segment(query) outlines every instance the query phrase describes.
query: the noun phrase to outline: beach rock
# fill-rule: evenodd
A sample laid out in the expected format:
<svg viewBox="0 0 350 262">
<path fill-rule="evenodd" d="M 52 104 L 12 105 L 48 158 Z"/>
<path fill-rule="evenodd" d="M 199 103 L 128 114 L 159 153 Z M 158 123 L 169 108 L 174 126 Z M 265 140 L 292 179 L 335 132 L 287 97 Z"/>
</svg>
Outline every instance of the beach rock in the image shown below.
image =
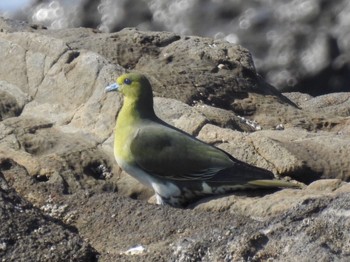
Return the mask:
<svg viewBox="0 0 350 262">
<path fill-rule="evenodd" d="M 65 215 L 74 212 L 75 216 L 72 222 L 99 252 L 101 261 L 155 261 L 191 261 L 195 260 L 208 261 L 255 261 L 272 259 L 280 261 L 291 261 L 302 260 L 306 257 L 311 260 L 347 260 L 350 255 L 348 244 L 349 236 L 350 189 L 349 184 L 338 180 L 320 180 L 301 190 L 289 189 L 267 194 L 262 192 L 239 193 L 199 203 L 192 209 L 175 209 L 170 207 L 153 205 L 140 201 L 124 198 L 112 193 L 88 195 L 72 194 Z M 131 249 L 140 246 L 144 250 L 132 256 Z"/>
<path fill-rule="evenodd" d="M 220 39 L 224 39 L 232 43 L 238 43 L 246 47 L 252 52 L 258 72 L 279 90 L 304 92 L 313 95 L 319 95 L 331 92 L 349 92 L 350 83 L 349 72 L 350 67 L 349 46 L 350 29 L 348 30 L 350 7 L 348 0 L 327 1 L 321 0 L 287 0 L 283 1 L 275 0 L 264 1 L 248 0 L 221 1 L 205 0 L 180 1 L 168 0 L 156 0 L 141 2 L 136 0 L 122 1 L 96 1 L 92 0 L 78 1 L 48 1 L 36 0 L 30 2 L 30 8 L 25 8 L 22 4 L 17 12 L 7 12 L 0 9 L 0 15 L 13 16 L 35 23 L 32 27 L 37 28 L 44 26 L 53 29 L 57 29 L 77 27 L 91 27 L 107 32 L 117 32 L 126 27 L 136 27 L 141 30 L 156 31 L 168 31 L 183 35 L 195 35 Z M 11 21 L 10 25 L 22 30 L 25 25 Z M 9 30 L 9 26 L 5 25 L 4 30 Z"/>
<path fill-rule="evenodd" d="M 0 182 L 2 190 L 16 190 L 18 197 L 33 208 L 33 215 L 42 221 L 49 217 L 61 223 L 57 230 L 67 230 L 67 224 L 76 228 L 76 239 L 84 238 L 100 255 L 100 261 L 172 260 L 176 261 L 203 260 L 213 261 L 260 260 L 272 259 L 291 261 L 307 256 L 312 260 L 342 260 L 348 256 L 349 191 L 350 164 L 348 157 L 350 153 L 350 94 L 338 93 L 315 97 L 299 93 L 281 94 L 257 75 L 249 50 L 221 40 L 191 36 L 185 37 L 173 33 L 140 31 L 132 28 L 109 34 L 86 28 L 52 30 L 1 19 L 0 28 L 1 63 L 0 69 L 0 171 L 7 182 Z M 302 189 L 286 189 L 279 191 L 238 192 L 229 196 L 206 199 L 183 210 L 146 203 L 153 193 L 119 169 L 113 157 L 113 131 L 116 117 L 122 104 L 122 97 L 118 94 L 104 94 L 104 87 L 115 81 L 116 77 L 130 69 L 145 73 L 154 86 L 155 110 L 162 119 L 209 143 L 221 148 L 240 160 L 271 170 L 277 178 L 292 179 L 309 185 Z M 26 251 L 22 249 L 16 253 L 21 260 Z M 74 261 L 74 256 L 67 251 L 67 257 Z M 8 221 L 2 217 L 1 223 L 16 219 L 11 216 Z M 58 253 L 66 254 L 63 249 L 57 249 Z M 135 251 L 138 255 L 130 256 Z"/>
<path fill-rule="evenodd" d="M 7 183 L 2 173 L 0 171 L 0 219 L 1 223 L 0 238 L 0 258 L 4 261 L 97 261 L 97 252 L 85 241 L 80 237 L 76 228 L 67 225 L 58 220 L 46 215 L 32 204 L 17 194 Z"/>
</svg>

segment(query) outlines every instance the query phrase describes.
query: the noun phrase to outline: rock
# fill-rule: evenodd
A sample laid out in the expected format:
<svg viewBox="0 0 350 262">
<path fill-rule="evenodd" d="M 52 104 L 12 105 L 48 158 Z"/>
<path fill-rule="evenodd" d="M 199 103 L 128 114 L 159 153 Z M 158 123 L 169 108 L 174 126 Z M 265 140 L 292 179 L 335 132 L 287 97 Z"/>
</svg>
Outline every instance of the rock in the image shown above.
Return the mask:
<svg viewBox="0 0 350 262">
<path fill-rule="evenodd" d="M 11 188 L 7 186 L 2 173 L 0 171 L 0 220 L 1 224 L 0 239 L 0 258 L 4 261 L 65 261 L 69 260 L 80 261 L 96 261 L 97 257 L 97 252 L 79 236 L 75 228 L 64 224 L 60 221 L 51 217 L 45 215 L 30 203 L 22 198 Z"/>
<path fill-rule="evenodd" d="M 291 257 L 309 257 L 313 260 L 340 260 L 348 256 L 348 205 L 350 165 L 348 159 L 349 153 L 349 93 L 339 93 L 315 97 L 298 93 L 282 95 L 258 76 L 248 50 L 221 40 L 197 37 L 185 37 L 173 33 L 140 31 L 132 28 L 109 34 L 85 28 L 54 30 L 19 25 L 11 20 L 1 20 L 0 44 L 2 48 L 0 70 L 0 170 L 7 182 L 0 182 L 2 192 L 14 188 L 22 201 L 28 204 L 37 220 L 59 225 L 55 230 L 74 233 L 77 240 L 86 239 L 99 254 L 101 261 L 169 260 L 234 260 L 287 260 Z M 104 87 L 115 81 L 117 76 L 131 69 L 147 74 L 154 87 L 156 113 L 164 120 L 228 152 L 238 159 L 271 170 L 277 178 L 292 179 L 309 184 L 305 189 L 295 190 L 238 192 L 232 195 L 206 199 L 184 210 L 147 204 L 152 192 L 120 170 L 113 158 L 113 130 L 117 114 L 123 102 L 119 94 L 104 94 Z M 132 256 L 126 251 L 141 245 L 144 251 Z M 16 253 L 21 259 L 26 253 L 22 249 Z M 0 242 L 0 252 L 8 246 Z M 69 250 L 67 258 L 74 259 Z M 69 231 L 71 225 L 77 232 Z M 276 130 L 277 125 L 284 127 Z"/>
<path fill-rule="evenodd" d="M 115 32 L 127 27 L 137 27 L 142 30 L 161 31 L 169 31 L 184 35 L 194 35 L 207 36 L 217 39 L 224 39 L 232 43 L 239 43 L 252 51 L 257 69 L 266 79 L 280 90 L 305 92 L 315 95 L 325 94 L 332 92 L 349 91 L 349 34 L 347 18 L 350 10 L 347 0 L 328 1 L 316 0 L 283 1 L 273 0 L 266 2 L 252 0 L 238 1 L 214 1 L 192 0 L 191 2 L 155 1 L 142 2 L 131 0 L 125 2 L 115 1 L 108 1 L 98 2 L 91 0 L 76 2 L 65 1 L 52 3 L 38 0 L 32 2 L 31 8 L 22 9 L 14 14 L 24 19 L 41 24 L 53 29 L 79 27 L 94 27 L 106 32 Z M 39 28 L 39 25 L 34 25 L 30 28 L 28 24 L 9 21 L 0 23 L 1 30 L 20 30 Z M 220 63 L 218 67 L 225 69 L 228 64 Z M 50 12 L 55 12 L 54 16 L 44 15 Z M 123 53 L 128 56 L 128 51 Z"/>
<path fill-rule="evenodd" d="M 0 81 L 1 91 L 1 98 L 2 96 L 0 107 L 0 120 L 3 120 L 9 117 L 13 117 L 18 116 L 20 115 L 23 109 L 25 104 L 29 101 L 29 96 L 23 92 L 16 86 L 12 85 L 7 82 L 3 81 Z"/>
<path fill-rule="evenodd" d="M 40 31 L 40 33 L 66 40 L 69 47 L 73 49 L 87 49 L 99 53 L 110 61 L 121 65 L 126 68 L 141 71 L 149 76 L 153 83 L 154 91 L 156 95 L 175 99 L 191 104 L 202 101 L 208 104 L 226 108 L 232 108 L 237 110 L 256 111 L 255 107 L 251 108 L 234 104 L 233 99 L 242 99 L 248 96 L 246 92 L 253 91 L 249 94 L 255 99 L 259 99 L 255 92 L 269 96 L 264 100 L 276 100 L 282 103 L 294 105 L 293 103 L 271 88 L 256 74 L 252 59 L 248 51 L 240 46 L 234 46 L 225 41 L 194 37 L 181 37 L 175 34 L 166 32 L 155 33 L 151 32 L 146 33 L 132 28 L 128 28 L 113 34 L 98 34 L 92 30 L 77 31 L 76 29 L 68 30 L 60 30 L 53 35 L 51 31 Z M 225 62 L 228 66 L 222 70 L 217 66 Z M 190 62 L 193 66 L 188 68 Z"/>
<path fill-rule="evenodd" d="M 348 136 L 325 132 L 312 133 L 296 128 L 291 128 L 284 130 L 265 130 L 253 133 L 249 135 L 211 125 L 205 125 L 200 132 L 198 137 L 208 143 L 213 144 L 225 150 L 237 158 L 249 163 L 255 165 L 268 169 L 279 175 L 289 176 L 305 183 L 309 183 L 320 178 L 337 178 L 349 181 L 350 166 L 343 153 L 350 153 L 350 146 Z M 254 154 L 248 154 L 246 153 L 254 150 Z"/>
<path fill-rule="evenodd" d="M 347 244 L 349 240 L 349 196 L 350 184 L 337 180 L 323 180 L 314 183 L 302 190 L 290 189 L 268 194 L 260 192 L 249 195 L 242 193 L 220 198 L 199 204 L 194 209 L 176 209 L 165 206 L 150 205 L 145 202 L 122 198 L 116 194 L 108 193 L 102 195 L 96 194 L 89 197 L 78 195 L 72 195 L 70 205 L 65 212 L 77 211 L 73 224 L 79 228 L 81 234 L 90 239 L 93 246 L 100 252 L 102 261 L 137 261 L 142 260 L 151 261 L 155 260 L 160 261 L 187 261 L 191 259 L 195 260 L 214 261 L 226 260 L 230 261 L 272 259 L 290 261 L 291 255 L 303 260 L 301 253 L 306 252 L 307 259 L 314 260 L 323 259 L 327 260 L 346 259 L 350 254 Z M 139 245 L 143 246 L 146 251 L 134 256 L 127 255 L 126 250 Z"/>
<path fill-rule="evenodd" d="M 349 47 L 348 42 L 349 34 L 347 17 L 350 11 L 347 0 L 330 1 L 325 4 L 323 0 L 301 0 L 297 1 L 289 0 L 283 1 L 273 0 L 266 2 L 258 2 L 253 0 L 239 1 L 206 1 L 194 0 L 190 3 L 174 2 L 170 0 L 161 2 L 153 1 L 142 3 L 135 1 L 120 2 L 116 1 L 98 2 L 90 0 L 78 2 L 66 2 L 44 3 L 40 0 L 33 1 L 31 6 L 16 13 L 17 17 L 41 24 L 53 29 L 77 27 L 92 27 L 107 32 L 114 32 L 126 27 L 137 27 L 142 30 L 161 31 L 169 31 L 184 35 L 196 35 L 212 37 L 216 39 L 224 39 L 233 43 L 239 43 L 253 51 L 255 63 L 258 71 L 271 83 L 280 90 L 306 92 L 315 95 L 325 94 L 333 92 L 349 91 Z M 7 21 L 7 23 L 0 23 L 2 30 L 12 30 L 8 23 L 18 30 L 41 28 L 39 25 L 31 25 Z M 48 12 L 55 12 L 55 16 L 43 15 Z M 227 64 L 223 63 L 219 67 L 226 68 Z"/>
<path fill-rule="evenodd" d="M 329 129 L 342 124 L 340 118 L 348 114 L 346 110 L 346 98 L 344 102 L 344 109 L 336 111 L 331 110 L 321 110 L 315 114 L 314 110 L 310 108 L 300 109 L 290 100 L 278 92 L 261 78 L 256 72 L 251 56 L 247 50 L 238 45 L 234 45 L 222 40 L 214 40 L 209 38 L 187 37 L 182 37 L 173 33 L 163 32 L 157 33 L 140 31 L 129 27 L 119 32 L 108 34 L 99 33 L 93 30 L 85 29 L 67 29 L 55 31 L 45 30 L 38 30 L 38 33 L 58 38 L 65 41 L 70 48 L 74 50 L 86 49 L 98 53 L 113 63 L 117 63 L 128 69 L 138 70 L 147 75 L 150 79 L 154 88 L 155 96 L 177 99 L 190 105 L 203 104 L 230 110 L 239 115 L 253 119 L 264 129 L 273 128 L 280 124 L 296 126 L 311 130 L 322 129 Z M 221 69 L 216 66 L 223 63 L 229 65 Z M 189 63 L 193 66 L 188 68 Z M 329 106 L 333 105 L 331 100 Z"/>
<path fill-rule="evenodd" d="M 288 211 L 289 210 L 294 208 L 300 204 L 311 199 L 319 199 L 328 196 L 335 198 L 349 190 L 349 184 L 341 181 L 340 179 L 325 179 L 316 181 L 301 190 L 287 189 L 269 194 L 265 194 L 264 192 L 251 192 L 248 196 L 242 192 L 238 192 L 232 196 L 222 197 L 216 197 L 212 200 L 204 203 L 199 202 L 195 207 L 195 210 L 218 211 L 228 210 L 233 214 L 243 214 L 260 221 L 269 220 L 270 218 Z M 254 206 L 253 209 L 250 207 Z"/>
</svg>

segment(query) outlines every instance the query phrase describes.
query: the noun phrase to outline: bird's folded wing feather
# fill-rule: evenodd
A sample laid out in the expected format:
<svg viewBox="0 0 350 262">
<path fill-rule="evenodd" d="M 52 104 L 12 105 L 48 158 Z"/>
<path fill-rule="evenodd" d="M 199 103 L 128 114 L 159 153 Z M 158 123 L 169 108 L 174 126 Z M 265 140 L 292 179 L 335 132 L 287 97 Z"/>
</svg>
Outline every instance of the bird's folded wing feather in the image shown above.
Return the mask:
<svg viewBox="0 0 350 262">
<path fill-rule="evenodd" d="M 186 134 L 174 129 L 159 124 L 155 124 L 139 128 L 131 143 L 130 149 L 136 164 L 141 168 L 152 175 L 168 179 L 179 180 L 204 180 L 211 179 L 219 171 L 231 167 L 234 163 L 227 154 Z"/>
<path fill-rule="evenodd" d="M 221 150 L 196 139 L 180 131 L 158 124 L 153 125 L 147 125 L 138 129 L 131 143 L 130 149 L 136 164 L 145 171 L 151 174 L 162 178 L 182 181 L 191 180 L 204 180 L 211 183 L 240 184 L 245 184 L 255 180 L 267 180 L 274 179 L 274 175 L 270 171 L 249 165 L 234 158 Z"/>
</svg>

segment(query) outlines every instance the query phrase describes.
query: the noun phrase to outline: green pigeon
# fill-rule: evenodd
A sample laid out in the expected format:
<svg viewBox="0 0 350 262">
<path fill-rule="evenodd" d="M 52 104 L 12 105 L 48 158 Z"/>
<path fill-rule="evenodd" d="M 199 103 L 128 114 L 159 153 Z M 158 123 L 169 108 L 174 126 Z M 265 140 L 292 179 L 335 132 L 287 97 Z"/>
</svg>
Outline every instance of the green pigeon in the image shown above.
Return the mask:
<svg viewBox="0 0 350 262">
<path fill-rule="evenodd" d="M 299 187 L 292 183 L 275 179 L 273 173 L 267 170 L 250 165 L 236 159 L 224 151 L 200 140 L 166 123 L 156 116 L 153 107 L 153 97 L 151 84 L 144 75 L 136 73 L 128 73 L 120 76 L 115 83 L 105 88 L 106 92 L 118 91 L 124 95 L 124 102 L 117 118 L 115 130 L 114 151 L 115 159 L 121 168 L 140 182 L 154 190 L 158 204 L 166 204 L 176 207 L 182 207 L 200 198 L 216 194 L 223 194 L 239 189 L 289 187 Z"/>
</svg>

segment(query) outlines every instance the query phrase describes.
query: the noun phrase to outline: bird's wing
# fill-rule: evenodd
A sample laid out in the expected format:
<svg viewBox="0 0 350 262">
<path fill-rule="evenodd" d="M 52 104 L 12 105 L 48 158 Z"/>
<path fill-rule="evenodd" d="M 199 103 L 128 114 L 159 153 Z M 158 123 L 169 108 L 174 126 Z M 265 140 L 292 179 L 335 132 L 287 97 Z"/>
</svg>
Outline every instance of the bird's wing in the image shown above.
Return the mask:
<svg viewBox="0 0 350 262">
<path fill-rule="evenodd" d="M 178 130 L 156 123 L 139 128 L 131 142 L 130 149 L 136 164 L 141 168 L 152 175 L 167 179 L 178 180 L 207 180 L 213 178 L 219 171 L 233 166 L 235 164 L 226 153 L 214 147 L 196 139 Z"/>
</svg>

